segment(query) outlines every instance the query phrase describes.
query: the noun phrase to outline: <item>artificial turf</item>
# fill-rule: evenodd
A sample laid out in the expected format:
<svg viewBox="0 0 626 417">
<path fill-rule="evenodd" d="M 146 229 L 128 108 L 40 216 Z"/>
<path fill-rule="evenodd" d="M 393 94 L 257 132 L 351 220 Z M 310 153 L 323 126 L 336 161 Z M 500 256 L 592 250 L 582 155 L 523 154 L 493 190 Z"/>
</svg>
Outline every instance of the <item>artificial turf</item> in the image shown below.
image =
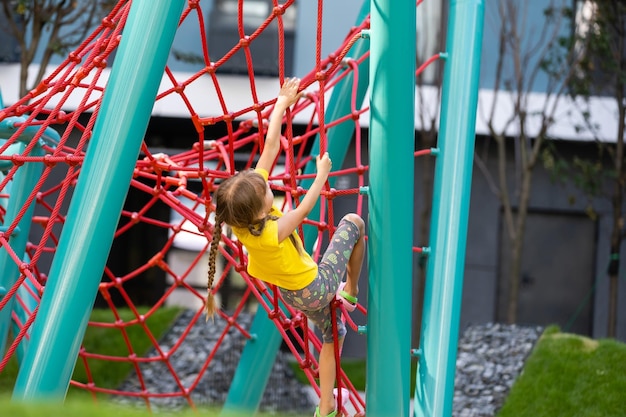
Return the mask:
<svg viewBox="0 0 626 417">
<path fill-rule="evenodd" d="M 562 333 L 553 327 L 547 329 L 541 337 L 525 364 L 523 371 L 514 384 L 503 407 L 496 417 L 620 417 L 626 415 L 626 344 L 610 339 L 595 340 L 574 334 Z"/>
</svg>

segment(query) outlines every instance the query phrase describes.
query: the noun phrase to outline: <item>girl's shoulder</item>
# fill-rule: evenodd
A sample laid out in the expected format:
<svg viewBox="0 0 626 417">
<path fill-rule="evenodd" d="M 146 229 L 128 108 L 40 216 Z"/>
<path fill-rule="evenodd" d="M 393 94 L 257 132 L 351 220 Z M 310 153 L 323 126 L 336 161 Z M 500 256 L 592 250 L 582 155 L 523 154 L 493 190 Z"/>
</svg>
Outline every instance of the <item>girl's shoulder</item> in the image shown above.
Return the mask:
<svg viewBox="0 0 626 417">
<path fill-rule="evenodd" d="M 273 204 L 269 213 L 270 215 L 274 216 L 279 217 L 283 216 L 283 213 L 279 208 L 274 205 Z"/>
<path fill-rule="evenodd" d="M 269 172 L 266 170 L 262 168 L 255 168 L 254 171 L 262 176 L 265 180 L 267 183 L 269 176 Z"/>
<path fill-rule="evenodd" d="M 249 232 L 247 228 L 235 227 L 231 227 L 231 229 L 234 235 L 240 240 L 243 237 L 250 233 Z"/>
</svg>

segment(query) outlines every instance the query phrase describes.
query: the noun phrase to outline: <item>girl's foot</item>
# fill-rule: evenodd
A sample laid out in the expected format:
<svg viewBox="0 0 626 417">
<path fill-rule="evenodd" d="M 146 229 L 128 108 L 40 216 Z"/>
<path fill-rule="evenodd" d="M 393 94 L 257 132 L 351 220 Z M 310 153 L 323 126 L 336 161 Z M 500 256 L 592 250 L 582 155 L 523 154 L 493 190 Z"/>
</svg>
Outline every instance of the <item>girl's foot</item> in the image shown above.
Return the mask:
<svg viewBox="0 0 626 417">
<path fill-rule="evenodd" d="M 339 394 L 338 389 L 334 388 L 333 393 L 335 400 L 335 410 L 325 416 L 320 415 L 319 406 L 317 406 L 315 412 L 314 417 L 334 417 L 337 415 L 339 407 L 338 406 L 338 400 L 339 400 L 338 396 Z M 347 388 L 341 388 L 341 406 L 343 409 L 349 400 L 349 396 L 350 394 Z"/>
<path fill-rule="evenodd" d="M 325 416 L 321 416 L 320 412 L 319 411 L 319 405 L 316 409 L 314 416 L 315 417 L 323 417 Z M 326 416 L 324 417 L 334 417 L 337 415 L 337 409 Z"/>
<path fill-rule="evenodd" d="M 358 298 L 349 294 L 349 293 L 344 290 L 346 282 L 342 282 L 339 286 L 336 296 L 339 301 L 341 301 L 345 308 L 348 312 L 352 312 L 355 310 L 358 303 Z"/>
</svg>

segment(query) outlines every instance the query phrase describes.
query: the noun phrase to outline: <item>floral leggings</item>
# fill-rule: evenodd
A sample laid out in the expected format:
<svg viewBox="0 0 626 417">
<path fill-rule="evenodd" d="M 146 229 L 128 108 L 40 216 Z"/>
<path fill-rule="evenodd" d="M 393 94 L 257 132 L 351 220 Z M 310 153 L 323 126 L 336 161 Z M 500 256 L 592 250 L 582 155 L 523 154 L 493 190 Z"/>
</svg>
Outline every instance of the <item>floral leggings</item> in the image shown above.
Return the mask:
<svg viewBox="0 0 626 417">
<path fill-rule="evenodd" d="M 333 343 L 333 338 L 331 308 L 331 303 L 335 296 L 341 281 L 347 270 L 347 265 L 355 245 L 359 238 L 359 228 L 344 217 L 340 222 L 325 253 L 319 263 L 317 278 L 306 287 L 299 290 L 290 290 L 280 289 L 282 295 L 285 302 L 292 307 L 301 311 L 321 330 L 324 343 Z M 346 326 L 341 320 L 341 314 L 336 314 L 338 335 L 341 340 L 346 334 Z"/>
</svg>

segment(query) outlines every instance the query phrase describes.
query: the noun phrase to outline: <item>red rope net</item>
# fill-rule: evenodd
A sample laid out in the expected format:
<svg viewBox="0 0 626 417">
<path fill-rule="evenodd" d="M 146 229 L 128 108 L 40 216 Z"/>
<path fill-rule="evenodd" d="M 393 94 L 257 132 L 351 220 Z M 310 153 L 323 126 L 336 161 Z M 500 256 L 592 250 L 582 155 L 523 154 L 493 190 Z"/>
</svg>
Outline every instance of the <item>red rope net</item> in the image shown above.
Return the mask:
<svg viewBox="0 0 626 417">
<path fill-rule="evenodd" d="M 208 356 L 194 359 L 203 362 L 200 373 L 192 380 L 182 379 L 169 361 L 198 321 L 203 321 L 204 283 L 192 282 L 193 275 L 206 270 L 206 256 L 213 231 L 211 193 L 220 180 L 239 170 L 253 166 L 262 144 L 268 117 L 275 100 L 259 98 L 259 85 L 268 81 L 255 77 L 255 63 L 250 47 L 271 23 L 278 29 L 278 81 L 286 78 L 284 60 L 285 32 L 282 16 L 294 6 L 294 1 L 274 2 L 274 9 L 253 33 L 243 28 L 243 1 L 238 4 L 238 30 L 241 40 L 222 56 L 212 56 L 204 23 L 205 12 L 197 0 L 189 0 L 180 23 L 197 26 L 201 69 L 194 73 L 176 73 L 167 67 L 154 109 L 174 104 L 186 114 L 181 120 L 190 121 L 196 136 L 192 143 L 171 152 L 143 143 L 129 191 L 142 204 L 131 209 L 127 203 L 118 224 L 114 246 L 142 226 L 161 231 L 162 240 L 151 254 L 122 272 L 109 261 L 99 288 L 98 302 L 110 310 L 110 321 L 89 323 L 90 330 L 115 329 L 125 341 L 126 352 L 115 355 L 81 349 L 77 363 L 84 368 L 84 380 L 72 380 L 71 385 L 95 394 L 102 393 L 141 398 L 149 407 L 152 398 L 179 397 L 195 407 L 193 392 L 205 376 L 227 333 L 237 332 L 249 339 L 250 335 L 237 319 L 253 301 L 269 314 L 313 387 L 319 392 L 316 380 L 316 355 L 322 344 L 300 312 L 278 307 L 275 290 L 247 275 L 245 250 L 225 230 L 220 249 L 223 264 L 213 290 L 217 295 L 236 275 L 246 284 L 236 301 L 220 311 L 216 321 L 223 321 L 222 333 Z M 1 373 L 26 337 L 37 312 L 37 303 L 45 288 L 48 268 L 65 221 L 67 209 L 98 114 L 107 76 L 107 63 L 118 45 L 131 3 L 121 0 L 99 27 L 29 94 L 0 112 L 0 122 L 10 121 L 14 132 L 0 147 L 0 164 L 4 173 L 0 182 L 0 202 L 13 197 L 11 185 L 22 170 L 34 163 L 43 163 L 43 170 L 20 210 L 10 214 L 2 203 L 0 242 L 19 275 L 0 300 L 0 313 L 12 306 L 13 335 L 0 363 Z M 337 179 L 351 178 L 347 187 L 326 188 L 322 194 L 319 220 L 307 220 L 308 229 L 314 228 L 321 243 L 333 232 L 335 205 L 343 199 L 353 206 L 349 210 L 362 214 L 364 201 L 358 190 L 364 185 L 367 166 L 362 159 L 361 115 L 368 110 L 356 102 L 359 65 L 368 55 L 344 59 L 363 29 L 369 29 L 369 17 L 353 27 L 337 50 L 325 58 L 321 56 L 323 1 L 318 4 L 315 68 L 301 80 L 306 93 L 286 115 L 281 165 L 272 172 L 273 189 L 284 195 L 283 210 L 295 206 L 305 191 L 300 184 L 309 177 L 302 173 L 310 158 L 312 143 L 318 138 L 321 151 L 326 150 L 328 133 L 341 123 L 354 124 L 354 159 L 330 174 Z M 150 328 L 151 319 L 163 306 L 180 304 L 180 296 L 194 310 L 178 341 L 165 350 Z M 228 79 L 219 72 L 241 50 L 248 70 L 249 93 L 240 109 L 229 106 Z M 96 361 L 124 362 L 130 364 L 138 379 L 135 391 L 101 385 L 91 368 Z M 352 109 L 334 120 L 325 120 L 326 94 L 341 80 L 352 80 Z M 134 281 L 155 272 L 169 283 L 156 301 L 147 306 L 129 293 Z M 141 367 L 148 362 L 161 362 L 179 389 L 169 392 L 152 392 L 145 382 Z M 350 404 L 357 414 L 364 413 L 364 402 L 344 372 L 340 370 L 340 384 L 350 390 Z M 12 234 L 18 233 L 23 220 L 31 224 L 30 239 L 24 250 L 13 246 Z M 182 264 L 174 261 L 180 240 L 196 242 Z M 148 353 L 135 349 L 129 333 L 140 331 L 152 349 Z M 208 100 L 219 112 L 205 111 Z M 322 243 L 315 248 L 314 259 L 319 259 Z M 52 129 L 60 133 L 57 139 L 46 133 Z M 162 216 L 164 206 L 170 216 Z M 358 326 L 348 318 L 351 328 Z"/>
</svg>

